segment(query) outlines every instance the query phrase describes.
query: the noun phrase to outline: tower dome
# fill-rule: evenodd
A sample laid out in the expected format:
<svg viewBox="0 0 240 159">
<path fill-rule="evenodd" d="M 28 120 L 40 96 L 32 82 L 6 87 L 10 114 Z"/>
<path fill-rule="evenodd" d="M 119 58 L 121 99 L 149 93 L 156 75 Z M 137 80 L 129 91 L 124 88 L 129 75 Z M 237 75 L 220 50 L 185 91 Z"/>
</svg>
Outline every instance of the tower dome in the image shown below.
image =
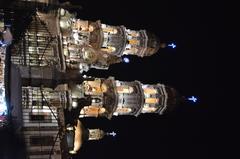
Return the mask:
<svg viewBox="0 0 240 159">
<path fill-rule="evenodd" d="M 154 34 L 148 31 L 146 31 L 147 39 L 147 48 L 145 52 L 143 53 L 146 53 L 142 56 L 150 56 L 156 53 L 157 53 L 160 48 L 164 48 L 166 45 L 165 43 L 161 43 L 159 38 Z"/>
<path fill-rule="evenodd" d="M 99 129 L 88 129 L 84 127 L 80 120 L 76 120 L 77 123 L 75 125 L 71 126 L 67 126 L 66 135 L 67 142 L 68 148 L 70 154 L 75 154 L 79 151 L 82 146 L 82 145 L 85 141 L 92 140 L 99 140 L 103 138 L 106 134 L 103 130 Z"/>
<path fill-rule="evenodd" d="M 72 126 L 67 126 L 66 135 L 67 143 L 70 155 L 71 154 L 76 154 L 80 149 L 81 148 L 84 141 L 88 140 L 88 136 L 89 134 L 88 129 L 84 128 L 84 127 L 80 121 L 81 120 L 77 120 L 77 121 L 76 125 Z"/>
<path fill-rule="evenodd" d="M 177 90 L 173 88 L 168 86 L 165 86 L 165 89 L 167 93 L 168 97 L 166 111 L 165 109 L 164 113 L 168 113 L 175 110 L 181 101 L 185 100 L 184 99 L 178 92 L 179 91 L 175 91 Z"/>
</svg>

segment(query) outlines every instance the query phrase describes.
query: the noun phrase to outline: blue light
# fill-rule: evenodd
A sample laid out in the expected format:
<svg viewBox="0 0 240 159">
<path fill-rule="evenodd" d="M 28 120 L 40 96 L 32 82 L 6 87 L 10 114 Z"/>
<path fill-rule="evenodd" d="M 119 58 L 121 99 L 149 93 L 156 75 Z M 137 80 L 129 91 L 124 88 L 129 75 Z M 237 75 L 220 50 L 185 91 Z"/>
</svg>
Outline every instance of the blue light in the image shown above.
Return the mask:
<svg viewBox="0 0 240 159">
<path fill-rule="evenodd" d="M 129 63 L 130 62 L 129 58 L 125 57 L 123 59 L 124 64 L 125 63 Z"/>
<path fill-rule="evenodd" d="M 117 135 L 113 130 L 111 133 L 107 133 L 107 135 L 115 137 Z"/>
<path fill-rule="evenodd" d="M 193 102 L 196 103 L 198 99 L 196 97 L 192 96 L 193 97 L 189 97 L 188 100 Z"/>
<path fill-rule="evenodd" d="M 5 47 L 7 45 L 5 43 L 0 40 L 0 47 Z"/>
<path fill-rule="evenodd" d="M 0 116 L 2 116 L 7 115 L 8 111 L 7 113 L 7 107 L 5 102 L 3 103 L 1 103 L 0 106 Z"/>
<path fill-rule="evenodd" d="M 168 46 L 174 48 L 172 49 L 176 48 L 176 45 L 173 43 L 169 44 L 168 45 Z"/>
<path fill-rule="evenodd" d="M 8 115 L 7 114 L 7 110 L 8 110 L 5 97 L 5 91 L 3 88 L 2 89 L 0 85 L 0 116 Z"/>
</svg>

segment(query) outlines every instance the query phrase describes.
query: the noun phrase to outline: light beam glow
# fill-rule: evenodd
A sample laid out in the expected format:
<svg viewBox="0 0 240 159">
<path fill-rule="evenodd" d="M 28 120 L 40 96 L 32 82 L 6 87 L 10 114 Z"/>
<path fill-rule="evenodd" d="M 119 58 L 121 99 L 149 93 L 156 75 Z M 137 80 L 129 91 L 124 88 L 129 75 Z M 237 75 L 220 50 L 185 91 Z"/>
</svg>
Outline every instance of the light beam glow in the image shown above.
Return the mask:
<svg viewBox="0 0 240 159">
<path fill-rule="evenodd" d="M 123 59 L 124 63 L 129 63 L 130 62 L 129 58 L 125 57 Z"/>
<path fill-rule="evenodd" d="M 8 111 L 6 102 L 5 97 L 5 90 L 2 88 L 0 88 L 0 116 L 4 116 L 7 115 L 7 109 Z"/>
<path fill-rule="evenodd" d="M 192 103 L 196 103 L 198 99 L 194 96 L 192 96 L 188 98 L 188 100 L 194 102 Z"/>
<path fill-rule="evenodd" d="M 117 135 L 113 130 L 111 133 L 107 133 L 107 135 L 115 137 Z"/>
<path fill-rule="evenodd" d="M 176 48 L 176 44 L 172 43 L 170 44 L 168 44 L 168 46 L 174 48 L 172 49 Z"/>
</svg>

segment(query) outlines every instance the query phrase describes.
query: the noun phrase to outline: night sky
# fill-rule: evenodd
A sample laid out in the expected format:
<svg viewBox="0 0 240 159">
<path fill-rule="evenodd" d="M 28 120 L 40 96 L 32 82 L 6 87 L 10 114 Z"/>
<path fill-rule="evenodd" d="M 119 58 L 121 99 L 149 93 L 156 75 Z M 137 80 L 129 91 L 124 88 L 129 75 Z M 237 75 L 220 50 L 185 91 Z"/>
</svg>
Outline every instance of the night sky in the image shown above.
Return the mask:
<svg viewBox="0 0 240 159">
<path fill-rule="evenodd" d="M 102 23 L 114 25 L 124 25 L 130 29 L 145 29 L 154 33 L 164 42 L 174 42 L 178 45 L 176 49 L 163 49 L 153 56 L 144 58 L 130 57 L 130 64 L 124 64 L 124 63 L 112 65 L 108 71 L 91 70 L 87 75 L 102 77 L 114 76 L 116 79 L 129 81 L 138 80 L 144 83 L 162 83 L 167 84 L 177 89 L 182 95 L 187 96 L 195 95 L 199 97 L 199 104 L 193 104 L 188 103 L 180 105 L 178 109 L 171 114 L 160 116 L 153 114 L 149 114 L 141 115 L 137 118 L 133 117 L 115 117 L 110 121 L 106 119 L 87 119 L 83 120 L 86 126 L 94 128 L 99 127 L 108 131 L 114 130 L 118 133 L 117 137 L 113 138 L 108 137 L 101 141 L 97 142 L 86 143 L 79 154 L 78 158 L 103 158 L 107 159 L 114 158 L 159 158 L 163 159 L 176 158 L 192 158 L 196 159 L 209 158 L 212 151 L 212 147 L 215 141 L 214 134 L 213 114 L 215 110 L 216 88 L 216 37 L 219 33 L 217 26 L 220 18 L 218 14 L 216 4 L 204 3 L 192 2 L 192 3 L 180 1 L 178 3 L 170 1 L 161 1 L 149 0 L 144 2 L 128 0 L 114 1 L 94 1 L 85 0 L 80 3 L 83 8 L 78 14 L 81 19 L 95 20 L 100 19 Z"/>
<path fill-rule="evenodd" d="M 150 57 L 142 58 L 134 57 L 130 56 L 130 64 L 123 63 L 112 65 L 108 71 L 92 70 L 86 74 L 95 77 L 105 77 L 114 76 L 116 79 L 126 81 L 138 80 L 144 83 L 154 84 L 155 83 L 161 83 L 169 85 L 177 89 L 181 95 L 186 96 L 196 95 L 199 99 L 197 104 L 188 103 L 180 105 L 176 111 L 170 114 L 161 116 L 154 114 L 147 114 L 136 117 L 127 116 L 121 117 L 115 117 L 111 120 L 95 118 L 83 119 L 82 121 L 85 127 L 94 128 L 100 128 L 106 131 L 114 131 L 118 133 L 115 138 L 107 137 L 100 141 L 90 142 L 84 144 L 79 154 L 76 158 L 87 159 L 93 159 L 102 158 L 106 159 L 119 158 L 159 158 L 163 159 L 178 158 L 205 159 L 210 158 L 213 144 L 215 141 L 214 135 L 213 114 L 216 108 L 216 89 L 216 37 L 219 33 L 218 27 L 220 19 L 217 11 L 217 7 L 212 4 L 203 2 L 180 2 L 148 0 L 144 2 L 135 0 L 107 1 L 82 0 L 78 2 L 83 8 L 78 13 L 78 17 L 82 19 L 95 21 L 100 19 L 102 23 L 113 25 L 124 25 L 128 28 L 137 30 L 141 29 L 145 29 L 154 33 L 164 42 L 173 42 L 177 44 L 177 48 L 173 49 L 170 48 L 162 49 L 156 54 Z"/>
</svg>

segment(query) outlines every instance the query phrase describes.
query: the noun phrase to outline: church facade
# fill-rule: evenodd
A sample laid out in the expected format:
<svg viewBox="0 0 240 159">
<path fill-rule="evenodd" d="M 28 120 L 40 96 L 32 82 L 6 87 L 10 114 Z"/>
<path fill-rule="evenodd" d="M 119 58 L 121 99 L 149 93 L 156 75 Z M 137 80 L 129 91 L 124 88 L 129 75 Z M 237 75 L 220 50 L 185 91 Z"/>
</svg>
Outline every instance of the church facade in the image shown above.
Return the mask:
<svg viewBox="0 0 240 159">
<path fill-rule="evenodd" d="M 34 3 L 23 1 L 19 1 L 12 6 L 1 9 L 0 29 L 1 33 L 1 41 L 0 86 L 1 91 L 0 106 L 0 122 L 3 126 L 9 116 L 11 123 L 19 136 L 25 141 L 27 158 L 43 159 L 51 157 L 55 159 L 62 158 L 69 158 L 71 154 L 76 154 L 81 147 L 84 141 L 102 139 L 107 133 L 99 129 L 91 129 L 85 128 L 81 122 L 81 118 L 90 117 L 104 117 L 110 119 L 115 116 L 126 115 L 131 115 L 136 116 L 146 113 L 157 113 L 160 115 L 170 111 L 177 105 L 179 96 L 176 90 L 163 84 L 144 84 L 139 81 L 118 81 L 114 77 L 104 78 L 82 76 L 82 73 L 87 71 L 92 68 L 101 69 L 108 69 L 111 64 L 122 62 L 122 55 L 134 55 L 140 58 L 153 55 L 166 46 L 166 43 L 161 43 L 155 35 L 145 30 L 134 30 L 128 29 L 124 26 L 114 26 L 105 24 L 100 21 L 90 21 L 78 18 L 75 14 L 71 13 L 67 10 L 69 6 L 60 4 L 56 1 L 39 1 Z M 70 115 L 73 120 L 71 123 L 66 120 Z M 19 26 L 20 20 L 24 20 L 24 26 Z M 10 34 L 14 38 L 9 38 Z"/>
</svg>

